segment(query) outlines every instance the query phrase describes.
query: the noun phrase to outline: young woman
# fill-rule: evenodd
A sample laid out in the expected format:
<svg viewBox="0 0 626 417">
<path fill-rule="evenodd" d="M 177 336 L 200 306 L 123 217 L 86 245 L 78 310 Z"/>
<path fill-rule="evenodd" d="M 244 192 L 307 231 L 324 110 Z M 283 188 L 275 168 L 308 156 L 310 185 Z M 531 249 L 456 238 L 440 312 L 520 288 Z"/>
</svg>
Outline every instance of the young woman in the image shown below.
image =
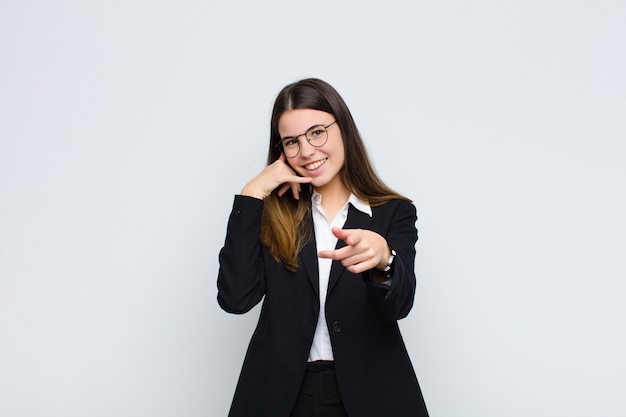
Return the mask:
<svg viewBox="0 0 626 417">
<path fill-rule="evenodd" d="M 229 219 L 225 243 L 219 255 L 218 302 L 225 311 L 239 314 L 247 312 L 264 298 L 259 320 L 249 345 L 229 415 L 233 417 L 374 416 L 427 416 L 426 407 L 396 321 L 408 315 L 413 303 L 415 288 L 414 261 L 417 236 L 415 208 L 408 199 L 388 188 L 375 173 L 353 119 L 344 101 L 330 85 L 318 79 L 306 79 L 287 86 L 279 93 L 273 108 L 267 168 L 245 185 L 240 195 L 236 195 Z"/>
</svg>

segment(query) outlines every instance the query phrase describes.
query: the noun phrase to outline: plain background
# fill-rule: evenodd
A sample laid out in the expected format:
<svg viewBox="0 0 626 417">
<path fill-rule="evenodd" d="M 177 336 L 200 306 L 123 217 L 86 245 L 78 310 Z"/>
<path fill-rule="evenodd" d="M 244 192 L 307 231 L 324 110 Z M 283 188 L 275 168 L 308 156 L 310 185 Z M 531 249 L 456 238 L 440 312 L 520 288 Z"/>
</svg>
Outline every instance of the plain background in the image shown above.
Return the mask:
<svg viewBox="0 0 626 417">
<path fill-rule="evenodd" d="M 227 315 L 216 304 L 217 254 L 222 245 L 233 196 L 264 166 L 272 101 L 283 85 L 309 75 L 325 79 L 336 87 L 350 106 L 379 173 L 387 183 L 413 199 L 420 215 L 417 265 L 419 284 L 414 310 L 400 323 L 432 417 L 626 416 L 626 305 L 626 117 L 626 3 L 622 1 L 333 1 L 57 1 L 1 0 L 0 5 L 0 415 L 4 417 L 164 416 L 223 416 L 227 414 L 247 343 L 258 317 L 258 308 L 243 316 Z"/>
</svg>

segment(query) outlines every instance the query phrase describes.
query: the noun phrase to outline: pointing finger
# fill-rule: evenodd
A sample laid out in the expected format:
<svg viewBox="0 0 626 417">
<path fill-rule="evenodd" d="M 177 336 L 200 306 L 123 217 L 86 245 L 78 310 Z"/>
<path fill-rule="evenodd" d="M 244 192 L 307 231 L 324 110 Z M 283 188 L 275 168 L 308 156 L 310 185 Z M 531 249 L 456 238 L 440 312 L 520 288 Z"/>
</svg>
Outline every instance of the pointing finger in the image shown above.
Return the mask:
<svg viewBox="0 0 626 417">
<path fill-rule="evenodd" d="M 353 252 L 352 248 L 349 246 L 347 246 L 342 248 L 333 250 L 322 250 L 318 252 L 318 257 L 336 260 L 343 260 L 350 256 L 352 256 Z"/>
<path fill-rule="evenodd" d="M 321 258 L 332 259 L 334 259 L 335 253 L 337 251 L 333 250 L 323 250 L 318 252 L 318 256 Z"/>
</svg>

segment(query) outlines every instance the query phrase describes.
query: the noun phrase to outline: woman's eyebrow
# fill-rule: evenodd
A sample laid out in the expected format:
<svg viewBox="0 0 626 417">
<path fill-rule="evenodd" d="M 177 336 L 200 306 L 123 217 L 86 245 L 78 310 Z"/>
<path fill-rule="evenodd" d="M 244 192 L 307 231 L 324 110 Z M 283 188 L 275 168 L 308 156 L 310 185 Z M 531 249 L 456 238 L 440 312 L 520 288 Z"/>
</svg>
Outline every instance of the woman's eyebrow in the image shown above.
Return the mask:
<svg viewBox="0 0 626 417">
<path fill-rule="evenodd" d="M 322 126 L 324 126 L 324 124 L 320 123 L 316 123 L 318 124 L 315 124 L 306 129 L 305 132 L 302 133 L 296 136 L 290 135 L 292 136 L 289 136 L 281 137 L 281 140 L 294 138 L 298 136 L 304 135 L 310 130 L 315 127 Z"/>
</svg>

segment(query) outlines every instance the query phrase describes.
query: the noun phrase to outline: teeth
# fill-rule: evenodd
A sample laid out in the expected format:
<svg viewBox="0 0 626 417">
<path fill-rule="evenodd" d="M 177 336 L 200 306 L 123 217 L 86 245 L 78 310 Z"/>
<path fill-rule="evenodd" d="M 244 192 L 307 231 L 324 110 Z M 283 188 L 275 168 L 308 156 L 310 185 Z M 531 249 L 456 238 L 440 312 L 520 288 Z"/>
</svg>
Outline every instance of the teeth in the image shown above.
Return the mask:
<svg viewBox="0 0 626 417">
<path fill-rule="evenodd" d="M 303 166 L 308 170 L 313 170 L 319 167 L 325 163 L 327 159 L 325 159 Z"/>
</svg>

